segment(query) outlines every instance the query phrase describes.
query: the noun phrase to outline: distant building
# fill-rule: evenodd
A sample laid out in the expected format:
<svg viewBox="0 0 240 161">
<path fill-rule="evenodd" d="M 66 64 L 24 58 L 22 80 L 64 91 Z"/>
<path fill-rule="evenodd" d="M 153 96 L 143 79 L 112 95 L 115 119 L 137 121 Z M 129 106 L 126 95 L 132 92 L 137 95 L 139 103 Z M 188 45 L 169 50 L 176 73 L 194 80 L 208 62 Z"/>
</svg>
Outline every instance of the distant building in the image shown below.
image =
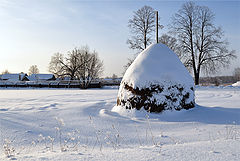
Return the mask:
<svg viewBox="0 0 240 161">
<path fill-rule="evenodd" d="M 21 74 L 5 74 L 1 75 L 1 78 L 0 79 L 3 81 L 15 82 L 20 81 L 28 81 L 27 74 L 23 73 L 19 73 Z"/>
<path fill-rule="evenodd" d="M 55 76 L 52 74 L 31 74 L 31 75 L 27 77 L 29 81 L 47 81 L 56 80 Z"/>
</svg>

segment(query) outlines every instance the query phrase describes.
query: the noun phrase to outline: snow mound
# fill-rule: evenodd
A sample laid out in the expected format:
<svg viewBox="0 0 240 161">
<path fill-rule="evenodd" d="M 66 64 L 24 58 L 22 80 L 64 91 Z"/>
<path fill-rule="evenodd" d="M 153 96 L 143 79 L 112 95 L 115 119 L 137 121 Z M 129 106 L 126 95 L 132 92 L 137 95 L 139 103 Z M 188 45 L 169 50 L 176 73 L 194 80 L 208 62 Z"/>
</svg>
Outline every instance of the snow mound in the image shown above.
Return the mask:
<svg viewBox="0 0 240 161">
<path fill-rule="evenodd" d="M 240 86 L 240 81 L 235 82 L 237 83 L 232 84 L 232 86 Z"/>
<path fill-rule="evenodd" d="M 193 79 L 179 59 L 177 55 L 164 44 L 159 43 L 151 45 L 137 56 L 137 57 L 131 65 L 127 70 L 124 76 L 120 85 L 117 102 L 117 106 L 120 108 L 132 109 L 135 108 L 140 111 L 141 107 L 150 112 L 161 112 L 164 110 L 177 110 L 193 108 L 195 103 L 194 98 L 194 84 Z"/>
</svg>

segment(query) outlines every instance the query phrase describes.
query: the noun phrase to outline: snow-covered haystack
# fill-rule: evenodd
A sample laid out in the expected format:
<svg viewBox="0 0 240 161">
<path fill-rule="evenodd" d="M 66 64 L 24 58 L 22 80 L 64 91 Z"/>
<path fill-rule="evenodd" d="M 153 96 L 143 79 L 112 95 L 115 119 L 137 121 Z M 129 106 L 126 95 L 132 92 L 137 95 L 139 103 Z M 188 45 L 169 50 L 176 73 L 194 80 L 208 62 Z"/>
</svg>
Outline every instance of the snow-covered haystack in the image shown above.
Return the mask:
<svg viewBox="0 0 240 161">
<path fill-rule="evenodd" d="M 235 87 L 240 86 L 240 81 L 235 82 L 237 83 L 232 84 L 232 86 L 237 86 Z"/>
<path fill-rule="evenodd" d="M 164 110 L 175 110 L 188 109 L 193 108 L 195 104 L 194 93 L 194 83 L 192 77 L 184 66 L 179 59 L 177 55 L 164 44 L 158 43 L 150 46 L 138 55 L 132 64 L 127 70 L 124 76 L 120 85 L 117 101 L 117 108 L 135 109 L 139 110 L 142 108 L 150 112 L 156 112 L 158 113 Z"/>
</svg>

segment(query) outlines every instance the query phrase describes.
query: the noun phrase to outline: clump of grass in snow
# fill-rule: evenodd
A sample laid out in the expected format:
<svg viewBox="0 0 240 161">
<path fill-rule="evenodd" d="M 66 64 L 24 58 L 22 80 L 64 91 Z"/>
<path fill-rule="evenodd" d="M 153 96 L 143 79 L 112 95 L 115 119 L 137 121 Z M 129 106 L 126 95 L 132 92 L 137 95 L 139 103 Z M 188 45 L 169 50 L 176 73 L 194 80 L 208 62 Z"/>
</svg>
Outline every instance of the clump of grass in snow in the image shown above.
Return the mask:
<svg viewBox="0 0 240 161">
<path fill-rule="evenodd" d="M 46 149 L 48 149 L 52 151 L 53 151 L 53 146 L 55 138 L 54 138 L 50 136 L 45 137 L 47 136 L 43 136 L 43 134 L 39 134 L 39 138 L 38 138 L 37 142 L 33 141 L 32 144 L 35 145 L 37 144 L 35 143 L 44 143 Z"/>
<path fill-rule="evenodd" d="M 67 148 L 65 148 L 63 143 L 62 142 L 62 129 L 64 125 L 65 127 L 65 124 L 63 120 L 64 119 L 61 119 L 57 117 L 55 118 L 57 122 L 57 126 L 55 127 L 57 134 L 59 137 L 59 145 L 62 152 L 67 150 L 65 149 Z"/>
<path fill-rule="evenodd" d="M 149 131 L 149 132 L 151 136 L 150 135 L 152 143 L 152 144 L 157 147 L 161 146 L 160 145 L 160 142 L 157 142 L 154 134 L 153 133 L 149 118 L 149 116 L 150 115 L 146 114 L 147 126 L 148 126 L 146 130 L 146 138 L 147 136 L 147 131 Z"/>
<path fill-rule="evenodd" d="M 52 151 L 54 150 L 54 142 L 55 142 L 59 141 L 59 145 L 61 152 L 64 152 L 70 150 L 78 150 L 78 147 L 80 143 L 80 137 L 81 135 L 79 130 L 73 130 L 70 132 L 65 132 L 64 129 L 65 124 L 63 120 L 63 119 L 58 118 L 56 117 L 57 124 L 55 128 L 56 130 L 56 136 L 55 138 L 51 136 L 44 136 L 43 134 L 39 134 L 38 137 L 37 141 L 33 141 L 32 144 L 36 146 L 38 143 L 42 143 L 45 145 L 45 149 Z M 93 146 L 93 150 L 97 144 L 100 146 L 100 150 L 102 153 L 103 145 L 104 144 L 111 145 L 113 149 L 116 150 L 120 148 L 121 144 L 125 144 L 123 138 L 120 133 L 119 129 L 113 124 L 112 124 L 110 129 L 105 132 L 97 127 L 94 122 L 92 117 L 90 116 L 89 115 L 90 120 L 90 124 L 91 124 L 95 132 L 95 136 L 96 140 Z M 147 129 L 146 127 L 146 140 L 149 132 L 149 137 L 151 137 L 151 141 L 152 143 L 155 147 L 159 147 L 160 143 L 157 142 L 152 130 L 148 114 L 147 116 L 146 114 Z M 4 145 L 4 152 L 7 157 L 10 157 L 15 155 L 15 150 L 13 146 L 11 146 L 12 142 L 6 139 Z M 139 133 L 138 132 L 137 126 L 135 126 L 140 146 L 144 146 L 144 143 L 140 137 Z M 87 141 L 86 145 L 81 146 L 86 148 L 84 149 L 86 150 L 89 142 L 87 137 Z"/>
<path fill-rule="evenodd" d="M 5 139 L 4 142 L 3 146 L 4 152 L 4 153 L 6 156 L 6 157 L 10 158 L 15 156 L 15 149 L 12 145 L 13 141 L 9 140 L 10 139 Z"/>
<path fill-rule="evenodd" d="M 237 128 L 236 124 L 237 123 L 233 122 L 234 125 L 226 125 L 225 128 L 226 130 L 225 135 L 225 139 L 231 139 L 236 140 L 240 138 L 240 130 L 238 129 Z"/>
<path fill-rule="evenodd" d="M 99 144 L 100 146 L 100 150 L 102 153 L 102 149 L 103 145 L 100 139 L 103 132 L 102 131 L 97 129 L 96 125 L 95 125 L 91 116 L 89 116 L 90 122 L 90 123 L 94 129 L 95 131 L 96 142 L 95 143 L 93 147 L 93 150 L 95 148 L 96 144 Z"/>
<path fill-rule="evenodd" d="M 106 132 L 105 137 L 106 143 L 112 146 L 114 150 L 117 150 L 120 146 L 120 141 L 121 137 L 119 131 L 115 126 L 115 125 L 112 124 L 112 129 Z"/>
<path fill-rule="evenodd" d="M 72 130 L 72 131 L 67 133 L 64 138 L 63 128 L 65 125 L 64 121 L 62 121 L 64 120 L 56 117 L 55 119 L 57 120 L 57 126 L 55 128 L 57 132 L 57 134 L 59 138 L 59 145 L 62 152 L 67 151 L 71 149 L 77 150 L 77 146 L 79 145 L 80 141 L 79 142 L 80 138 L 80 131 L 78 130 Z"/>
<path fill-rule="evenodd" d="M 59 141 L 59 143 L 60 151 L 63 152 L 70 150 L 78 150 L 78 146 L 80 142 L 80 131 L 78 130 L 73 130 L 70 132 L 64 133 L 63 128 L 65 125 L 64 120 L 56 117 L 55 120 L 57 120 L 57 126 L 55 127 L 56 131 L 56 136 L 55 138 L 51 136 L 44 136 L 43 134 L 39 134 L 39 139 L 38 137 L 37 141 L 32 141 L 32 145 L 37 146 L 38 143 L 42 143 L 45 145 L 45 149 L 52 151 L 54 151 L 54 142 Z"/>
<path fill-rule="evenodd" d="M 93 150 L 98 143 L 100 146 L 100 150 L 102 153 L 103 145 L 105 142 L 107 145 L 111 145 L 115 151 L 116 150 L 120 147 L 120 141 L 122 138 L 120 135 L 120 133 L 118 129 L 115 125 L 112 124 L 111 129 L 105 132 L 103 130 L 99 130 L 95 124 L 92 117 L 90 116 L 89 115 L 90 123 L 92 126 L 95 132 L 96 141 L 95 142 L 93 148 Z"/>
<path fill-rule="evenodd" d="M 232 125 L 227 125 L 225 126 L 225 130 L 218 131 L 216 135 L 215 133 L 213 134 L 209 133 L 209 138 L 211 141 L 215 140 L 224 139 L 228 140 L 230 139 L 235 140 L 239 140 L 240 138 L 240 130 L 237 126 L 235 122 L 234 121 Z"/>
</svg>

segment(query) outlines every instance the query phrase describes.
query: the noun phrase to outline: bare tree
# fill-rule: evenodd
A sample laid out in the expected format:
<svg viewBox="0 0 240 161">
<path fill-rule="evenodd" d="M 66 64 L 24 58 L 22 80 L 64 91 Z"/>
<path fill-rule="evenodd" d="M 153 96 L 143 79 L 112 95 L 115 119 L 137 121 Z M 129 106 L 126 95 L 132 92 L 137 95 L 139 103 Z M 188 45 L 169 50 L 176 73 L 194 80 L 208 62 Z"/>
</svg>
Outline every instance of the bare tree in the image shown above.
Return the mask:
<svg viewBox="0 0 240 161">
<path fill-rule="evenodd" d="M 34 74 L 38 74 L 39 73 L 39 69 L 38 69 L 37 65 L 32 65 L 31 67 L 30 65 L 29 71 L 29 75 Z"/>
<path fill-rule="evenodd" d="M 171 26 L 171 31 L 177 36 L 179 44 L 181 47 L 185 55 L 184 57 L 186 58 L 184 62 L 185 66 L 190 67 L 193 72 L 195 80 L 195 84 L 198 85 L 199 83 L 199 78 L 201 69 L 207 73 L 214 73 L 221 67 L 227 67 L 231 59 L 236 58 L 235 51 L 230 51 L 227 49 L 228 45 L 227 41 L 223 40 L 224 33 L 220 27 L 216 27 L 213 22 L 214 18 L 214 14 L 210 10 L 208 7 L 195 5 L 195 3 L 191 2 L 186 2 L 178 12 L 173 16 Z"/>
<path fill-rule="evenodd" d="M 127 42 L 130 46 L 129 46 L 131 49 L 144 50 L 148 45 L 152 43 L 152 34 L 155 30 L 155 15 L 154 10 L 152 7 L 148 6 L 143 6 L 143 7 L 135 12 L 134 13 L 133 18 L 129 20 L 128 25 L 133 36 L 132 35 L 131 39 L 128 39 Z M 159 24 L 159 28 L 163 28 L 163 26 Z"/>
<path fill-rule="evenodd" d="M 2 75 L 5 74 L 10 74 L 10 73 L 7 69 L 5 70 L 1 73 Z"/>
<path fill-rule="evenodd" d="M 69 52 L 68 53 L 67 57 L 64 58 L 63 54 L 57 53 L 53 55 L 49 64 L 49 71 L 59 77 L 69 76 L 72 80 L 77 79 L 81 81 L 81 84 L 83 88 L 87 88 L 91 82 L 91 81 L 100 76 L 100 75 L 103 71 L 103 63 L 99 58 L 96 51 L 91 52 L 87 46 L 85 46 L 80 48 L 80 49 L 76 48 Z"/>
</svg>

